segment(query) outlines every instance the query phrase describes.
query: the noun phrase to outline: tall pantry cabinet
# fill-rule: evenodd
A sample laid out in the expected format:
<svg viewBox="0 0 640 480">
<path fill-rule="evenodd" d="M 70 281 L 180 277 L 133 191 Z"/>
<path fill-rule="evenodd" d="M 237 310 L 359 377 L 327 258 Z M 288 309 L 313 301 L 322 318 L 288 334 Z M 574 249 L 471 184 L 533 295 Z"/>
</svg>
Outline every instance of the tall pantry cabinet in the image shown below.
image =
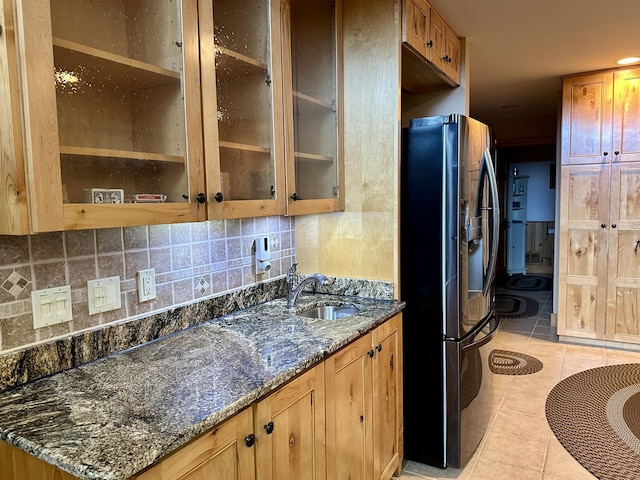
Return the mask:
<svg viewBox="0 0 640 480">
<path fill-rule="evenodd" d="M 640 68 L 604 71 L 564 78 L 563 84 L 562 142 L 561 149 L 562 172 L 561 177 L 558 333 L 562 335 L 607 341 L 640 343 Z"/>
</svg>

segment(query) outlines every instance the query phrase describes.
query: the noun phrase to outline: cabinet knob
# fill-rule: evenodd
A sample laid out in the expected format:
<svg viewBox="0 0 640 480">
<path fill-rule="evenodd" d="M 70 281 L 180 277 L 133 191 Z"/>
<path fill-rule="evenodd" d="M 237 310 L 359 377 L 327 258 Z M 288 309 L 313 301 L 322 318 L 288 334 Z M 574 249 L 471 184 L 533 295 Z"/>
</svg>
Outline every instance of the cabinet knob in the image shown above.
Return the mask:
<svg viewBox="0 0 640 480">
<path fill-rule="evenodd" d="M 615 224 L 610 225 L 613 227 L 611 228 L 615 228 L 614 229 L 618 226 Z"/>
<path fill-rule="evenodd" d="M 372 348 L 367 354 L 368 354 L 370 358 L 373 358 L 375 354 L 375 352 Z"/>
<path fill-rule="evenodd" d="M 224 200 L 224 196 L 221 192 L 217 192 L 214 196 L 214 199 L 219 203 L 223 201 Z"/>
<path fill-rule="evenodd" d="M 604 224 L 601 224 L 601 228 L 606 228 L 606 224 L 602 223 Z"/>
<path fill-rule="evenodd" d="M 432 48 L 433 46 L 433 40 L 429 40 L 426 44 L 426 45 L 428 48 Z"/>
<path fill-rule="evenodd" d="M 620 153 L 620 151 L 614 151 L 614 155 L 618 156 Z"/>
<path fill-rule="evenodd" d="M 299 200 L 299 196 L 294 192 L 291 196 L 290 198 L 294 201 L 295 201 Z"/>
<path fill-rule="evenodd" d="M 604 152 L 603 153 L 604 156 L 608 156 L 608 152 L 606 151 Z"/>
<path fill-rule="evenodd" d="M 2 35 L 3 31 L 1 24 L 0 27 L 0 37 Z"/>
<path fill-rule="evenodd" d="M 247 435 L 244 440 L 247 447 L 251 447 L 254 445 L 255 441 L 255 436 L 252 432 L 251 434 Z"/>
<path fill-rule="evenodd" d="M 382 350 L 382 346 L 383 345 L 379 344 L 375 347 L 378 352 L 381 352 Z"/>
<path fill-rule="evenodd" d="M 274 424 L 272 421 L 263 426 L 266 432 L 266 433 L 270 435 L 273 432 L 274 428 Z"/>
<path fill-rule="evenodd" d="M 197 194 L 196 197 L 197 202 L 201 204 L 205 203 L 207 198 L 205 193 L 200 192 L 200 193 Z"/>
</svg>

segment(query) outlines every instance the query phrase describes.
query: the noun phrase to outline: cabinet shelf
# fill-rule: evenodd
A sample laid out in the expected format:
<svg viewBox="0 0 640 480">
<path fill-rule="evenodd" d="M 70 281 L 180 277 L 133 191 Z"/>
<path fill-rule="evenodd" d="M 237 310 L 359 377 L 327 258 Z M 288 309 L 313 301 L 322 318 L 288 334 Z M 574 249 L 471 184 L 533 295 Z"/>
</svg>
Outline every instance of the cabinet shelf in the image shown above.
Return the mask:
<svg viewBox="0 0 640 480">
<path fill-rule="evenodd" d="M 321 155 L 309 153 L 299 152 L 295 152 L 294 155 L 296 159 L 310 160 L 326 162 L 333 162 L 334 158 L 330 156 Z"/>
<path fill-rule="evenodd" d="M 76 77 L 85 84 L 96 85 L 113 88 L 121 88 L 127 90 L 133 90 L 171 84 L 179 84 L 181 79 L 180 72 L 161 67 L 66 40 L 54 36 L 53 43 L 56 68 L 68 73 Z"/>
<path fill-rule="evenodd" d="M 185 164 L 185 158 L 180 156 L 143 152 L 123 150 L 107 149 L 94 148 L 71 146 L 66 146 L 60 145 L 60 151 L 61 155 L 78 156 L 125 159 L 150 161 L 153 162 L 163 162 Z"/>
<path fill-rule="evenodd" d="M 270 150 L 268 147 L 264 147 L 253 145 L 232 142 L 224 141 L 220 141 L 219 144 L 220 148 L 226 148 L 234 150 L 247 151 L 270 154 Z"/>
<path fill-rule="evenodd" d="M 315 97 L 304 94 L 300 92 L 294 91 L 293 96 L 297 98 L 313 104 L 321 106 L 329 109 L 334 112 L 336 111 L 335 103 L 328 103 Z"/>
</svg>

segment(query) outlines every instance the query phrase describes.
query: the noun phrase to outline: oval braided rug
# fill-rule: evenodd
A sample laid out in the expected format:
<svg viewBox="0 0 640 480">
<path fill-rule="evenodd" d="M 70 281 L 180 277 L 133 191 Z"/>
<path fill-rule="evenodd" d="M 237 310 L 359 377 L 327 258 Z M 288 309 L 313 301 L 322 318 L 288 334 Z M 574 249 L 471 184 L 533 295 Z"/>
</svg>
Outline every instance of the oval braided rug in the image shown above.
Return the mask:
<svg viewBox="0 0 640 480">
<path fill-rule="evenodd" d="M 522 353 L 497 349 L 493 349 L 489 355 L 489 365 L 490 369 L 494 374 L 511 375 L 526 375 L 535 373 L 539 371 L 543 368 L 543 363 L 536 358 Z"/>
<path fill-rule="evenodd" d="M 552 389 L 547 398 L 545 409 L 548 422 L 553 432 L 564 447 L 575 459 L 600 480 L 640 480 L 640 364 L 625 364 L 600 367 L 577 373 L 561 381 Z"/>
</svg>

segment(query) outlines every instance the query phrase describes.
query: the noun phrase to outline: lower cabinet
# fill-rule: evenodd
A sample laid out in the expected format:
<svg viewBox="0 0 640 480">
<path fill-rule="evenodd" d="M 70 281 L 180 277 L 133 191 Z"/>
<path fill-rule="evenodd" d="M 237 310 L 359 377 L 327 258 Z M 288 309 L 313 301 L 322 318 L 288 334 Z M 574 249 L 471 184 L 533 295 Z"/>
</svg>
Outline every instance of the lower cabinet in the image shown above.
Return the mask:
<svg viewBox="0 0 640 480">
<path fill-rule="evenodd" d="M 388 479 L 401 467 L 401 370 L 401 317 L 398 315 L 368 334 L 339 351 L 325 361 L 326 380 L 327 456 L 327 479 L 369 480 Z"/>
</svg>

